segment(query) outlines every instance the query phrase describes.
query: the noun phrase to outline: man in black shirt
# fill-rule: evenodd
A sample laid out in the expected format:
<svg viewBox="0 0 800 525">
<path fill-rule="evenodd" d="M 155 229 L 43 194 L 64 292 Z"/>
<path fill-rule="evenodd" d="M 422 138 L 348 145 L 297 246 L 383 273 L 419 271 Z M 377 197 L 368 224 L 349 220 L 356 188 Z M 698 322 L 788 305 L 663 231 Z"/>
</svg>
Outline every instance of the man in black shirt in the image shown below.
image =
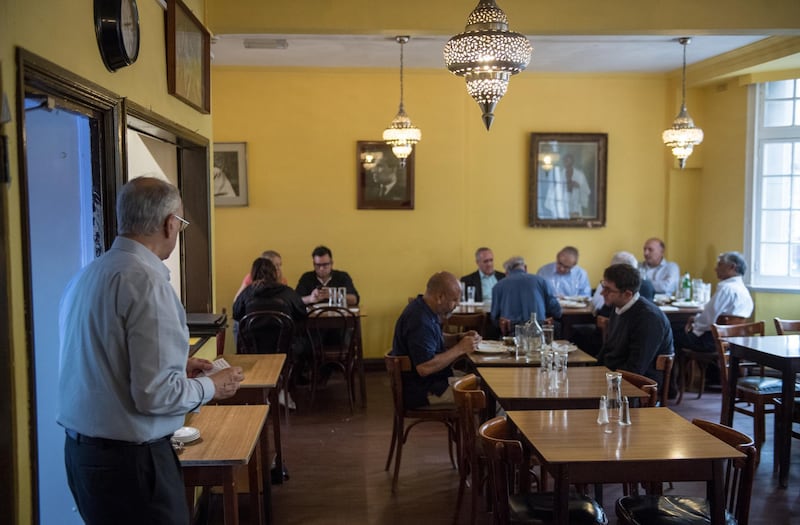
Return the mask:
<svg viewBox="0 0 800 525">
<path fill-rule="evenodd" d="M 309 305 L 329 300 L 328 288 L 346 288 L 347 306 L 354 306 L 358 305 L 360 298 L 351 278 L 347 272 L 334 270 L 331 250 L 325 246 L 318 246 L 313 250 L 312 255 L 314 270 L 304 273 L 299 280 L 295 290 L 302 298 L 304 304 Z"/>
</svg>

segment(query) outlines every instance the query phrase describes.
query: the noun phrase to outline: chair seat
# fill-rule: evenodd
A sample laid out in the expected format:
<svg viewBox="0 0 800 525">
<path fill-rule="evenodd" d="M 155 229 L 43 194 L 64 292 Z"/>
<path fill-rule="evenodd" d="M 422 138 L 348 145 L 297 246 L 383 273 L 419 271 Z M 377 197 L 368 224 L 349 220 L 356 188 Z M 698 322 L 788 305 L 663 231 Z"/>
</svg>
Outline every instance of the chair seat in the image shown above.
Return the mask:
<svg viewBox="0 0 800 525">
<path fill-rule="evenodd" d="M 703 525 L 711 523 L 709 508 L 706 499 L 675 496 L 640 495 L 642 496 L 626 496 L 619 499 L 616 504 L 616 514 L 622 524 L 634 525 Z M 726 525 L 736 525 L 737 521 L 730 513 L 726 512 Z"/>
<path fill-rule="evenodd" d="M 511 523 L 524 524 L 543 524 L 552 523 L 554 518 L 554 494 L 550 492 L 517 494 L 509 496 L 509 504 L 511 516 Z M 569 501 L 569 525 L 604 525 L 608 523 L 607 517 L 602 507 L 594 500 L 586 496 L 578 494 L 571 494 Z"/>
<path fill-rule="evenodd" d="M 775 378 L 759 376 L 746 376 L 738 379 L 737 384 L 738 387 L 756 392 L 762 394 L 780 393 L 782 390 L 782 380 Z"/>
</svg>

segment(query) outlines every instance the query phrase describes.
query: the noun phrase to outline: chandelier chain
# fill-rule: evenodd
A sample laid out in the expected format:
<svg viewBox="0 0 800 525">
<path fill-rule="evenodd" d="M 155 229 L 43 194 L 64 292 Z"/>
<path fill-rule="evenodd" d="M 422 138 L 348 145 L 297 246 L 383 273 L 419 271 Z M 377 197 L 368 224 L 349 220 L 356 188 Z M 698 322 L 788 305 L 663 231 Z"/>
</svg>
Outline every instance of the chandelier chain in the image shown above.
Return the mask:
<svg viewBox="0 0 800 525">
<path fill-rule="evenodd" d="M 404 39 L 398 38 L 400 45 L 400 111 L 402 112 L 404 109 L 404 46 Z"/>
</svg>

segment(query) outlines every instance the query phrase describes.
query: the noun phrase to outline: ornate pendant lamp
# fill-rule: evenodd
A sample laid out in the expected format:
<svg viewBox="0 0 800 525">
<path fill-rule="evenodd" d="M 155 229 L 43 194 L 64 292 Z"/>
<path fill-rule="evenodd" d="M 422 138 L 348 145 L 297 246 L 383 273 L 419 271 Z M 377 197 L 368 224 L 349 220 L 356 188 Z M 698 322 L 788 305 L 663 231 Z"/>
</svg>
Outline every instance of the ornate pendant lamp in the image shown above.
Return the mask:
<svg viewBox="0 0 800 525">
<path fill-rule="evenodd" d="M 405 165 L 406 158 L 413 152 L 413 146 L 421 140 L 421 130 L 413 125 L 410 119 L 404 110 L 403 95 L 403 57 L 403 46 L 410 40 L 410 36 L 398 36 L 394 39 L 400 44 L 400 101 L 398 113 L 394 118 L 389 127 L 384 130 L 383 135 L 383 140 L 392 147 L 392 151 L 399 160 L 402 167 Z"/>
<path fill-rule="evenodd" d="M 692 154 L 694 146 L 702 143 L 704 136 L 702 129 L 696 127 L 686 108 L 686 47 L 692 40 L 687 37 L 683 37 L 678 40 L 683 47 L 682 90 L 682 102 L 680 110 L 671 127 L 662 132 L 662 139 L 665 145 L 672 149 L 672 154 L 678 159 L 681 170 L 685 167 L 686 159 Z"/>
<path fill-rule="evenodd" d="M 465 77 L 469 94 L 480 106 L 485 127 L 489 130 L 494 118 L 494 109 L 501 98 L 505 95 L 510 77 L 524 70 L 530 62 L 532 47 L 526 37 L 521 34 L 509 31 L 507 15 L 496 5 L 495 0 L 480 0 L 477 6 L 469 15 L 465 31 L 451 38 L 444 47 L 444 59 L 448 70 L 457 75 Z"/>
</svg>

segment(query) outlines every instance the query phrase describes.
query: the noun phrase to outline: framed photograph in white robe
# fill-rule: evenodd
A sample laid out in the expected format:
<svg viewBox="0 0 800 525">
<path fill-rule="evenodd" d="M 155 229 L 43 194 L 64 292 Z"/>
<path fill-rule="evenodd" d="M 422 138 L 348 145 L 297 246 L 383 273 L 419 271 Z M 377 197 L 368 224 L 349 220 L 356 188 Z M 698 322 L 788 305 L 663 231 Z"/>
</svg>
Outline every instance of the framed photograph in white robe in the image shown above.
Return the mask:
<svg viewBox="0 0 800 525">
<path fill-rule="evenodd" d="M 603 133 L 531 133 L 529 168 L 529 225 L 535 227 L 605 227 L 606 213 L 606 176 L 608 135 Z"/>
<path fill-rule="evenodd" d="M 212 185 L 213 189 L 215 206 L 248 206 L 248 186 L 247 171 L 246 142 L 239 143 L 214 143 L 214 156 Z"/>
</svg>

